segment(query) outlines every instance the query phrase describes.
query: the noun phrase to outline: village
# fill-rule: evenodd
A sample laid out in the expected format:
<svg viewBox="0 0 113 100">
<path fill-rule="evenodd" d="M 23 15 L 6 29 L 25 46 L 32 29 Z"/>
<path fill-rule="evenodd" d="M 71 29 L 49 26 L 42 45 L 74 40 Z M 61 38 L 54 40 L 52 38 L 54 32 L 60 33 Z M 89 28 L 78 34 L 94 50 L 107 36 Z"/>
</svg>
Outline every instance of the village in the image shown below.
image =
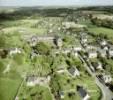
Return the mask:
<svg viewBox="0 0 113 100">
<path fill-rule="evenodd" d="M 112 37 L 110 37 L 105 34 L 95 34 L 95 32 L 91 31 L 92 27 L 90 29 L 89 27 L 91 23 L 89 20 L 92 21 L 95 19 L 103 21 L 104 20 L 113 20 L 113 15 L 107 15 L 106 13 L 104 18 L 101 14 L 97 14 L 100 12 L 78 11 L 76 16 L 70 20 L 70 17 L 68 20 L 68 15 L 65 19 L 58 17 L 44 17 L 43 20 L 41 18 L 30 21 L 29 22 L 30 18 L 24 21 L 19 19 L 18 24 L 14 26 L 14 27 L 10 25 L 11 29 L 8 27 L 1 29 L 0 33 L 4 33 L 0 37 L 0 42 L 4 46 L 0 45 L 0 66 L 6 66 L 0 69 L 0 76 L 2 80 L 6 78 L 13 79 L 17 81 L 18 85 L 17 91 L 13 97 L 14 100 L 112 100 L 113 98 L 113 44 Z M 8 42 L 4 42 L 5 38 Z M 102 27 L 105 27 L 102 22 Z M 88 24 L 85 24 L 87 20 Z M 14 35 L 16 31 L 17 35 Z M 98 18 L 95 16 L 99 15 Z M 92 26 L 96 28 L 93 26 L 94 22 L 93 22 Z M 97 22 L 94 24 L 98 24 Z M 81 22 L 82 19 L 82 24 Z M 44 29 L 42 30 L 39 29 Z"/>
</svg>

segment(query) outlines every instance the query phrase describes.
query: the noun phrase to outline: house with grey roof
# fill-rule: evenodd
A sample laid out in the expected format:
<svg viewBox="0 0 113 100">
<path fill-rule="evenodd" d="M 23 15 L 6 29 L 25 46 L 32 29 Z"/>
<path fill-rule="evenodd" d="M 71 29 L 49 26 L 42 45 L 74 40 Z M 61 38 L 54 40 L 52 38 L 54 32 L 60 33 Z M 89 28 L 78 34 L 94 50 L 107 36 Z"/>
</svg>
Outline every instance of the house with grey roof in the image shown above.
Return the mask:
<svg viewBox="0 0 113 100">
<path fill-rule="evenodd" d="M 77 86 L 77 90 L 82 100 L 89 100 L 90 98 L 90 97 L 86 90 L 81 86 Z"/>
<path fill-rule="evenodd" d="M 113 45 L 111 45 L 109 46 L 108 55 L 109 57 L 113 57 Z"/>
<path fill-rule="evenodd" d="M 112 78 L 110 74 L 102 73 L 103 74 L 99 75 L 99 78 L 105 83 L 111 83 L 112 82 Z"/>
<path fill-rule="evenodd" d="M 102 63 L 100 62 L 91 62 L 91 63 L 95 70 L 103 70 Z"/>
<path fill-rule="evenodd" d="M 80 76 L 80 73 L 78 69 L 74 67 L 69 67 L 68 70 L 69 74 L 73 77 Z"/>
<path fill-rule="evenodd" d="M 59 91 L 59 93 L 58 93 L 61 99 L 64 99 L 64 92 L 63 91 Z"/>
<path fill-rule="evenodd" d="M 98 51 L 98 55 L 100 55 L 102 57 L 107 57 L 107 53 L 106 50 L 102 49 L 99 49 Z"/>
</svg>

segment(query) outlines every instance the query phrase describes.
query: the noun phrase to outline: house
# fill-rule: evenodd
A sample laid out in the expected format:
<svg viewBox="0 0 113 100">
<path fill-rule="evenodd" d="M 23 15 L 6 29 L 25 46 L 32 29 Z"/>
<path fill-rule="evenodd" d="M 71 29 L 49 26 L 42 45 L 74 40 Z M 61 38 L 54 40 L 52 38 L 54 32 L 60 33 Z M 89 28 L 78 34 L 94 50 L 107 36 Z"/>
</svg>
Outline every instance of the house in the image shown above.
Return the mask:
<svg viewBox="0 0 113 100">
<path fill-rule="evenodd" d="M 38 38 L 36 35 L 34 36 L 32 36 L 28 41 L 28 42 L 30 45 L 31 46 L 35 46 L 37 44 Z"/>
<path fill-rule="evenodd" d="M 75 51 L 81 51 L 82 49 L 82 47 L 80 46 L 74 46 L 72 49 Z"/>
<path fill-rule="evenodd" d="M 91 62 L 91 63 L 95 70 L 102 70 L 103 68 L 102 67 L 102 63 L 100 62 Z"/>
<path fill-rule="evenodd" d="M 105 74 L 103 74 L 99 76 L 101 80 L 102 80 L 106 83 L 108 83 L 112 82 L 112 78 L 111 75 L 107 74 L 103 73 Z"/>
<path fill-rule="evenodd" d="M 76 57 L 78 56 L 78 52 L 76 51 L 72 51 L 72 55 Z"/>
<path fill-rule="evenodd" d="M 76 28 L 77 29 L 82 29 L 88 27 L 85 25 L 77 24 L 74 22 L 62 22 L 62 25 L 64 29 Z"/>
<path fill-rule="evenodd" d="M 88 50 L 87 54 L 88 52 L 88 57 L 91 58 L 96 58 L 97 56 L 97 51 L 95 50 Z"/>
<path fill-rule="evenodd" d="M 109 51 L 108 49 L 108 53 L 109 57 L 113 57 L 113 46 L 110 46 Z"/>
<path fill-rule="evenodd" d="M 83 100 L 89 100 L 90 98 L 90 97 L 86 90 L 81 86 L 77 86 L 77 90 L 79 93 L 82 99 Z"/>
<path fill-rule="evenodd" d="M 63 91 L 59 91 L 59 95 L 61 99 L 64 99 L 64 92 Z"/>
<path fill-rule="evenodd" d="M 9 55 L 18 54 L 22 53 L 22 52 L 21 48 L 12 48 L 10 49 L 9 50 Z"/>
<path fill-rule="evenodd" d="M 87 45 L 86 48 L 87 50 L 96 49 L 98 47 L 91 45 Z"/>
<path fill-rule="evenodd" d="M 88 42 L 87 35 L 87 33 L 81 33 L 81 38 L 80 36 L 81 43 L 85 43 Z"/>
<path fill-rule="evenodd" d="M 32 59 L 36 57 L 38 54 L 34 51 L 33 50 L 30 54 L 30 58 Z"/>
<path fill-rule="evenodd" d="M 105 40 L 101 40 L 100 43 L 101 46 L 106 46 L 107 45 L 107 41 Z"/>
<path fill-rule="evenodd" d="M 102 49 L 100 49 L 99 48 L 98 53 L 101 57 L 106 57 L 107 55 L 107 54 L 106 50 Z"/>
<path fill-rule="evenodd" d="M 57 71 L 57 73 L 61 74 L 67 71 L 66 70 L 65 68 L 59 68 Z"/>
<path fill-rule="evenodd" d="M 78 69 L 74 67 L 70 67 L 69 69 L 68 67 L 68 72 L 69 72 L 71 76 L 76 77 L 76 76 L 80 76 L 80 73 Z"/>
<path fill-rule="evenodd" d="M 72 50 L 72 48 L 66 48 L 61 51 L 63 54 L 67 54 L 71 52 Z"/>
<path fill-rule="evenodd" d="M 55 39 L 55 43 L 57 46 L 57 47 L 61 48 L 63 44 L 62 39 L 58 37 L 58 38 Z"/>
<path fill-rule="evenodd" d="M 33 76 L 28 76 L 26 79 L 27 86 L 33 86 L 38 85 L 36 84 L 43 85 L 49 83 L 49 82 L 51 78 L 50 76 L 44 77 L 40 77 L 32 75 Z"/>
</svg>

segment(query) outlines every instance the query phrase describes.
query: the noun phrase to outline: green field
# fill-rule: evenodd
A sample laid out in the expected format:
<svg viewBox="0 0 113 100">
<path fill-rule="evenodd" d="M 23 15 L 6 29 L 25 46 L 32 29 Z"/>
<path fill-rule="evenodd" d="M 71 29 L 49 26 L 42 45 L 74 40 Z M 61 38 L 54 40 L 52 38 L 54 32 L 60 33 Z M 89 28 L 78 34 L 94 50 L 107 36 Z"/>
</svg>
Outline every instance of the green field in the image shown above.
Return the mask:
<svg viewBox="0 0 113 100">
<path fill-rule="evenodd" d="M 14 100 L 16 94 L 21 81 L 17 79 L 16 80 L 8 78 L 0 78 L 0 100 Z"/>
<path fill-rule="evenodd" d="M 113 29 L 106 28 L 102 27 L 91 27 L 93 28 L 88 28 L 88 31 L 91 32 L 95 33 L 96 34 L 100 34 L 101 33 L 107 35 L 109 37 L 113 37 Z"/>
</svg>

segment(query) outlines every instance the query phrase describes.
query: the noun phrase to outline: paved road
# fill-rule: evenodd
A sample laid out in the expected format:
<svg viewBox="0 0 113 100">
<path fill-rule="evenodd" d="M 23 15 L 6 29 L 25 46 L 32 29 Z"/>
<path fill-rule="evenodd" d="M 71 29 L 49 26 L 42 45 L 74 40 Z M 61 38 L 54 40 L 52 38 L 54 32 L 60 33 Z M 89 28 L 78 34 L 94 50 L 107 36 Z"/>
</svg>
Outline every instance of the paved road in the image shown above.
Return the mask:
<svg viewBox="0 0 113 100">
<path fill-rule="evenodd" d="M 92 77 L 94 77 L 96 83 L 101 90 L 102 92 L 102 99 L 100 100 L 112 100 L 113 98 L 113 94 L 108 88 L 108 87 L 101 83 L 97 77 L 96 76 L 94 72 L 92 72 L 90 68 L 92 67 L 90 63 L 88 65 L 88 61 L 85 61 L 81 55 L 79 55 L 80 60 L 81 59 L 84 64 L 84 66 Z"/>
</svg>

